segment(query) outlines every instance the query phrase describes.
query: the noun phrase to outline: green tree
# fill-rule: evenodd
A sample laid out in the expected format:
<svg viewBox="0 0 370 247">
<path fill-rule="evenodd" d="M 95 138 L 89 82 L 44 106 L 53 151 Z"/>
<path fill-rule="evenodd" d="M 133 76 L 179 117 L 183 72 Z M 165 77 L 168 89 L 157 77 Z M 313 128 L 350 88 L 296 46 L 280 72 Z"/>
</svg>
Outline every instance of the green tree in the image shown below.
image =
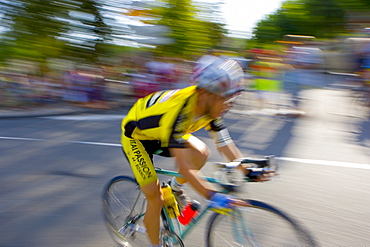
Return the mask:
<svg viewBox="0 0 370 247">
<path fill-rule="evenodd" d="M 319 0 L 290 0 L 283 3 L 282 7 L 273 14 L 258 23 L 253 33 L 253 39 L 259 42 L 266 43 L 281 39 L 285 34 L 308 35 L 312 35 L 318 38 L 333 38 L 345 30 L 346 15 L 344 10 L 337 0 L 327 0 L 323 1 Z"/>
<path fill-rule="evenodd" d="M 106 22 L 102 14 L 102 8 L 103 6 L 101 2 L 94 0 L 80 0 L 79 3 L 74 6 L 70 9 L 68 21 L 69 23 L 68 28 L 68 32 L 62 34 L 63 39 L 66 40 L 69 48 L 66 54 L 64 54 L 67 58 L 88 63 L 95 63 L 99 61 L 100 57 L 108 55 L 107 43 L 111 40 L 111 27 Z"/>
<path fill-rule="evenodd" d="M 251 39 L 257 43 L 270 43 L 276 40 L 280 39 L 281 34 L 281 30 L 279 26 L 277 24 L 276 26 L 277 19 L 276 21 L 277 17 L 276 15 L 272 15 L 268 18 L 260 21 L 254 29 L 253 34 L 253 38 Z"/>
<path fill-rule="evenodd" d="M 2 37 L 2 43 L 1 52 L 6 54 L 11 57 L 32 59 L 38 61 L 43 64 L 48 57 L 56 57 L 60 55 L 63 42 L 57 39 L 58 35 L 65 30 L 65 23 L 57 18 L 55 18 L 57 12 L 61 16 L 66 14 L 65 9 L 54 1 L 42 0 L 25 0 L 21 1 L 0 1 L 0 8 L 3 15 L 1 22 L 2 26 L 5 30 Z"/>
<path fill-rule="evenodd" d="M 27 59 L 31 59 L 45 65 L 48 58 L 64 58 L 80 62 L 91 63 L 97 62 L 101 56 L 111 55 L 106 53 L 107 44 L 110 39 L 111 29 L 106 23 L 102 13 L 102 2 L 93 0 L 81 0 L 77 1 L 67 0 L 0 0 L 0 8 L 3 15 L 1 22 L 5 30 L 2 36 L 2 51 L 10 57 Z"/>
<path fill-rule="evenodd" d="M 345 31 L 345 24 L 346 20 L 345 13 L 344 9 L 340 6 L 336 0 L 324 0 L 326 1 L 318 0 L 305 0 L 304 2 L 306 11 L 307 9 L 308 25 L 307 26 L 308 32 L 317 37 L 324 38 L 333 38 L 337 36 L 341 32 Z"/>
<path fill-rule="evenodd" d="M 115 16 L 124 15 L 124 10 L 130 9 L 130 4 L 113 0 L 0 0 L 0 11 L 1 25 L 5 30 L 2 34 L 0 42 L 0 59 L 18 58 L 29 59 L 39 62 L 45 66 L 49 58 L 63 58 L 81 63 L 95 63 L 110 57 L 119 55 L 114 53 L 115 42 L 124 39 L 130 40 L 130 37 L 121 37 L 130 32 L 128 25 L 118 24 L 114 18 Z M 226 31 L 221 24 L 214 21 L 211 17 L 217 11 L 210 5 L 200 11 L 195 8 L 191 0 L 166 0 L 161 4 L 157 4 L 152 8 L 138 8 L 138 14 L 148 12 L 155 17 L 149 23 L 169 26 L 172 32 L 167 35 L 175 41 L 171 44 L 157 46 L 157 52 L 165 55 L 183 57 L 188 57 L 200 50 L 215 47 L 223 38 Z M 157 0 L 156 3 L 162 2 Z"/>
</svg>

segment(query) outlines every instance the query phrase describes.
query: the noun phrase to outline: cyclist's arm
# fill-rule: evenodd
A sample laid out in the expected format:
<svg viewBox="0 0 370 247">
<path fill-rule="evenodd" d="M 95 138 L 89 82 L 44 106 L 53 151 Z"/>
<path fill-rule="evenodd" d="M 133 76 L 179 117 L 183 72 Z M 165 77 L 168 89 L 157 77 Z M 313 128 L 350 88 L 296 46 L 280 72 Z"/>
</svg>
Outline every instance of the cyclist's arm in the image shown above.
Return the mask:
<svg viewBox="0 0 370 247">
<path fill-rule="evenodd" d="M 219 125 L 211 123 L 209 129 L 209 133 L 216 145 L 218 149 L 229 161 L 233 161 L 240 158 L 244 157 L 231 138 L 227 129 L 223 121 L 221 121 Z M 251 171 L 247 168 L 251 168 L 250 164 L 240 164 L 237 168 L 241 171 L 248 177 Z M 272 174 L 269 170 L 269 172 L 264 173 L 260 176 L 253 181 L 265 181 L 269 180 L 269 179 Z"/>
<path fill-rule="evenodd" d="M 234 142 L 231 142 L 226 145 L 221 147 L 218 147 L 218 150 L 230 161 L 232 161 L 239 158 L 243 158 L 244 157 L 241 152 L 237 147 Z"/>
<path fill-rule="evenodd" d="M 218 150 L 230 161 L 243 157 L 242 153 L 240 151 L 234 143 L 230 135 L 222 118 L 220 118 L 211 122 L 207 129 L 210 136 L 213 140 Z"/>
<path fill-rule="evenodd" d="M 209 183 L 202 179 L 203 175 L 199 170 L 194 164 L 192 159 L 193 157 L 191 148 L 170 148 L 171 156 L 175 158 L 176 164 L 177 164 L 181 174 L 185 177 L 192 186 L 194 188 L 202 195 L 209 200 L 211 190 L 212 192 L 217 190 Z"/>
</svg>

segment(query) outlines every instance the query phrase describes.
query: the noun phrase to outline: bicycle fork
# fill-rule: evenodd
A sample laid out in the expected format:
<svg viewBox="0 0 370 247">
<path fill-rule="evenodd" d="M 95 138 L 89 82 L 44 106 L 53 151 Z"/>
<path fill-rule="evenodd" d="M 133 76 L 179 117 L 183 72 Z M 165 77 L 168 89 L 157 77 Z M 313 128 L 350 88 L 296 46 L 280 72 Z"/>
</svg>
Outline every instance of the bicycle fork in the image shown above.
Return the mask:
<svg viewBox="0 0 370 247">
<path fill-rule="evenodd" d="M 146 233 L 146 228 L 136 224 L 136 222 L 140 217 L 141 219 L 142 215 L 138 215 L 130 219 L 129 219 L 127 223 L 118 231 L 122 236 L 126 236 L 128 237 L 135 238 L 135 233 L 137 232 L 142 233 Z"/>
<path fill-rule="evenodd" d="M 231 225 L 233 230 L 234 240 L 238 245 L 243 246 L 247 246 L 247 245 L 246 238 L 250 244 L 254 247 L 260 247 L 255 238 L 252 231 L 251 230 L 248 226 L 240 211 L 238 210 L 233 210 L 233 211 L 230 216 L 231 218 Z"/>
</svg>

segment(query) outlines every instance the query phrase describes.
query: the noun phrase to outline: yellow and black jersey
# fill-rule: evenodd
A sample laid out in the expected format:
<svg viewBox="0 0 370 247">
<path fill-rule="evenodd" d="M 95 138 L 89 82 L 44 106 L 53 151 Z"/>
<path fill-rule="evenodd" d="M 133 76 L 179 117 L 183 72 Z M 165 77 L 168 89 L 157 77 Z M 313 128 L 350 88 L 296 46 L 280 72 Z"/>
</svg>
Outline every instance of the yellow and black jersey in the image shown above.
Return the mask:
<svg viewBox="0 0 370 247">
<path fill-rule="evenodd" d="M 181 148 L 185 147 L 185 143 L 192 133 L 204 127 L 208 130 L 221 131 L 226 128 L 222 119 L 212 119 L 208 116 L 204 116 L 196 120 L 194 115 L 198 94 L 196 90 L 196 86 L 191 86 L 183 89 L 156 92 L 140 99 L 136 102 L 122 122 L 122 134 L 129 138 L 140 140 L 156 140 L 160 141 L 162 147 L 175 148 Z"/>
</svg>

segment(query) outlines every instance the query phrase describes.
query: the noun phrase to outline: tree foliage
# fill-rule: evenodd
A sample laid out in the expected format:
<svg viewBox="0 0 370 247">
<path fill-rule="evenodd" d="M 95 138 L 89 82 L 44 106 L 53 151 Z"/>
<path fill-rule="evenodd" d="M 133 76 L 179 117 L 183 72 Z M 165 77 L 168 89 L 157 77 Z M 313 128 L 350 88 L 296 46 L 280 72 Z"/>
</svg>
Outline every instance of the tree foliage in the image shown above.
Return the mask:
<svg viewBox="0 0 370 247">
<path fill-rule="evenodd" d="M 57 38 L 59 34 L 65 30 L 64 22 L 56 18 L 55 17 L 55 9 L 58 9 L 57 13 L 61 16 L 66 13 L 63 7 L 57 5 L 54 1 L 42 0 L 29 0 L 25 1 L 0 1 L 0 8 L 3 12 L 2 25 L 6 30 L 3 36 L 2 44 L 3 43 L 2 49 L 6 48 L 6 53 L 15 57 L 26 57 L 44 59 L 50 56 L 58 56 L 62 43 Z"/>
<path fill-rule="evenodd" d="M 94 0 L 85 0 L 81 1 L 70 10 L 68 20 L 69 24 L 67 33 L 62 34 L 62 38 L 68 41 L 67 45 L 68 45 L 67 53 L 65 54 L 66 58 L 75 58 L 75 60 L 80 60 L 92 63 L 98 62 L 99 57 L 104 55 L 106 51 L 105 44 L 111 39 L 110 35 L 111 31 L 110 27 L 106 24 L 105 19 L 102 14 L 102 4 Z"/>
<path fill-rule="evenodd" d="M 7 56 L 0 56 L 0 59 L 13 58 L 17 58 L 30 59 L 45 64 L 48 58 L 63 58 L 80 62 L 89 63 L 95 63 L 99 57 L 105 54 L 106 43 L 110 38 L 110 28 L 106 23 L 102 14 L 102 5 L 99 1 L 91 0 L 76 1 L 70 0 L 2 0 L 0 3 L 1 14 L 3 15 L 1 20 L 2 26 L 5 30 L 2 36 L 1 45 L 0 49 L 2 54 L 7 54 Z"/>
<path fill-rule="evenodd" d="M 45 63 L 50 58 L 63 58 L 80 63 L 95 63 L 115 55 L 113 47 L 118 47 L 117 42 L 121 40 L 133 43 L 132 38 L 126 35 L 131 33 L 129 24 L 123 24 L 116 19 L 129 19 L 125 11 L 135 4 L 146 4 L 146 1 L 135 2 L 110 0 L 0 0 L 0 9 L 1 27 L 5 30 L 1 33 L 0 46 L 0 60 L 12 58 L 23 58 Z M 191 0 L 156 0 L 157 3 L 164 2 L 149 8 L 132 8 L 131 15 L 144 15 L 149 13 L 156 17 L 150 19 L 149 23 L 170 26 L 171 32 L 167 35 L 175 41 L 171 44 L 158 46 L 157 52 L 164 55 L 186 57 L 201 49 L 207 49 L 218 44 L 226 31 L 221 24 L 196 16 L 200 12 L 196 9 Z M 212 12 L 209 7 L 206 11 Z"/>
<path fill-rule="evenodd" d="M 324 0 L 289 0 L 283 3 L 282 7 L 273 14 L 264 19 L 259 22 L 253 32 L 253 40 L 263 43 L 269 43 L 283 38 L 285 34 L 310 35 L 323 39 L 327 39 L 334 38 L 343 33 L 347 33 L 346 25 L 349 12 L 367 9 L 370 10 L 370 2 L 367 0 Z"/>
</svg>

